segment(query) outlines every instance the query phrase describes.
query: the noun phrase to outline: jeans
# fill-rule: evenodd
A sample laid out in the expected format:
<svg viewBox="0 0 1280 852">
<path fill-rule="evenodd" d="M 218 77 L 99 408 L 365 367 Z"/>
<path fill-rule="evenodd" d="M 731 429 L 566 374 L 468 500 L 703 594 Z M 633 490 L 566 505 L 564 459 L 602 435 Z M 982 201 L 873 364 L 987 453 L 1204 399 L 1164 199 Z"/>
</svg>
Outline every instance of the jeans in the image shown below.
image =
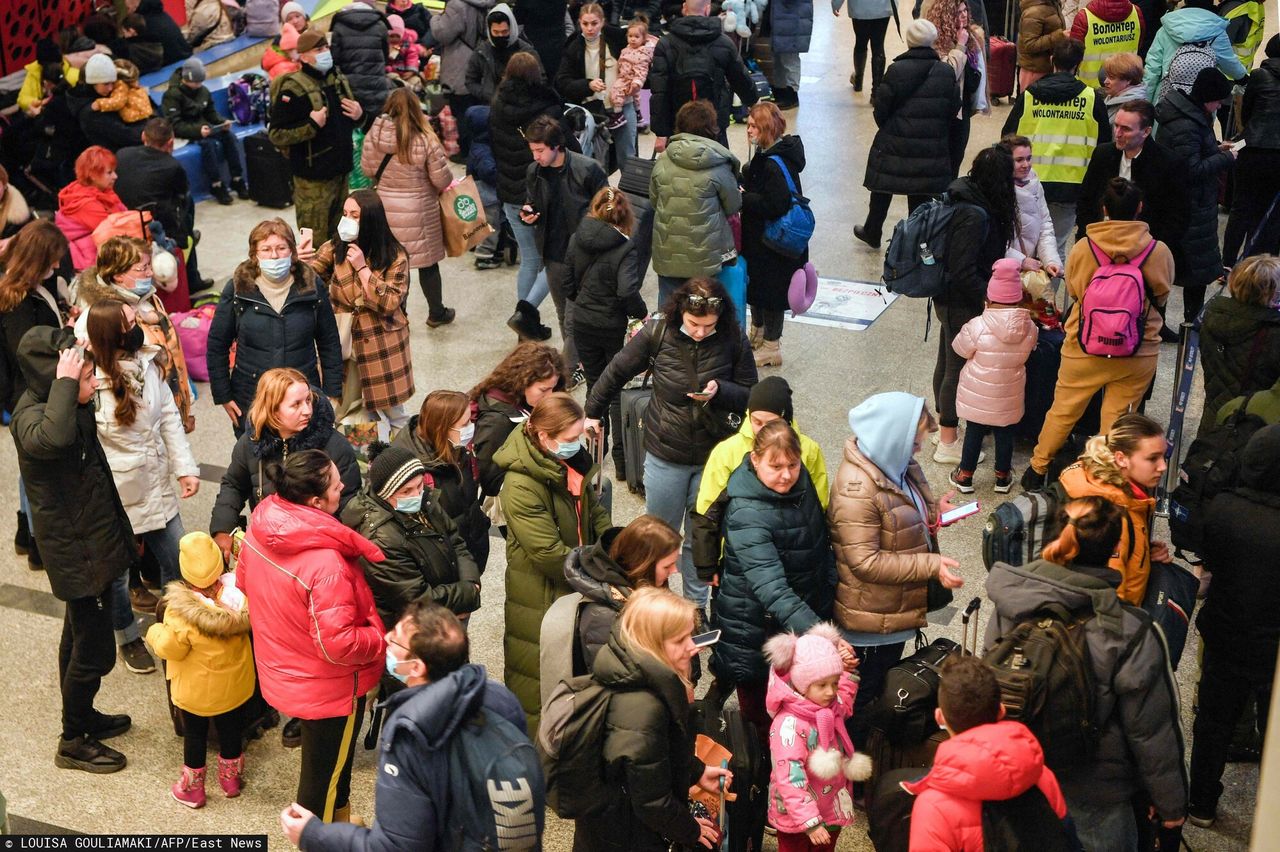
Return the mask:
<svg viewBox="0 0 1280 852">
<path fill-rule="evenodd" d="M 860 89 L 869 47 L 871 56 L 872 92 L 882 79 L 886 63 L 884 44 L 889 17 L 870 19 L 850 18 L 855 35 L 854 60 L 854 73 Z"/>
<path fill-rule="evenodd" d="M 575 345 L 585 373 L 588 394 L 612 359 L 622 348 L 626 341 L 625 331 L 612 332 L 599 328 L 576 325 L 574 331 Z M 621 394 L 615 394 L 610 404 L 608 421 L 605 425 L 605 439 L 612 448 L 612 459 L 620 479 L 625 472 L 625 456 L 622 438 Z M 630 476 L 638 476 L 642 472 L 632 471 Z"/>
<path fill-rule="evenodd" d="M 503 211 L 512 228 L 519 249 L 520 259 L 517 276 L 517 299 L 538 307 L 546 297 L 549 291 L 546 274 L 542 267 L 542 260 L 536 239 L 535 228 L 522 222 L 519 217 L 521 204 L 503 203 Z"/>
<path fill-rule="evenodd" d="M 679 277 L 667 276 L 658 274 L 658 302 L 657 309 L 662 310 L 676 290 L 685 283 L 688 279 Z"/>
<path fill-rule="evenodd" d="M 209 727 L 211 723 L 217 728 L 220 758 L 230 760 L 240 757 L 243 752 L 243 734 L 246 704 L 213 717 L 199 715 L 182 709 L 184 733 L 184 766 L 194 769 L 204 768 L 206 762 Z"/>
<path fill-rule="evenodd" d="M 59 671 L 62 702 L 62 739 L 72 739 L 88 732 L 95 725 L 97 713 L 93 706 L 102 678 L 112 670 L 115 662 L 115 649 L 111 638 L 112 614 L 108 595 L 66 601 L 63 630 L 59 647 Z"/>
<path fill-rule="evenodd" d="M 1076 798 L 1066 797 L 1066 802 L 1082 847 L 1090 852 L 1138 852 L 1138 829 L 1132 804 L 1128 801 L 1102 805 L 1082 801 Z"/>
<path fill-rule="evenodd" d="M 865 646 L 853 646 L 860 662 L 858 672 L 860 680 L 858 692 L 855 697 L 854 712 L 847 725 L 850 736 L 857 750 L 865 748 L 870 729 L 871 715 L 864 709 L 881 695 L 888 671 L 901 660 L 906 642 L 896 642 L 883 645 Z"/>
<path fill-rule="evenodd" d="M 976 469 L 980 456 L 983 441 L 987 434 L 995 433 L 995 471 L 1002 473 L 1010 473 L 1012 466 L 1012 458 L 1017 425 L 995 427 L 969 421 L 964 436 L 960 469 L 971 473 Z"/>
<path fill-rule="evenodd" d="M 484 205 L 486 220 L 494 230 L 476 247 L 475 253 L 476 259 L 488 259 L 494 257 L 498 252 L 501 243 L 503 222 L 505 221 L 505 214 L 501 202 L 497 201 Z"/>
<path fill-rule="evenodd" d="M 709 599 L 709 587 L 697 578 L 692 559 L 691 525 L 688 516 L 694 507 L 704 465 L 687 465 L 671 463 L 646 451 L 644 465 L 644 480 L 646 495 L 646 512 L 660 518 L 677 531 L 684 530 L 684 539 L 679 562 L 684 597 L 705 609 Z"/>
<path fill-rule="evenodd" d="M 784 320 L 784 311 L 759 308 L 751 306 L 751 322 L 754 327 L 762 327 L 763 339 L 767 341 L 776 341 L 780 339 L 782 333 Z"/>
<path fill-rule="evenodd" d="M 893 194 L 885 192 L 871 191 L 869 200 L 868 213 L 863 228 L 870 235 L 878 237 L 882 234 L 884 223 L 887 217 Z M 933 196 L 907 194 L 908 214 L 930 200 Z"/>
<path fill-rule="evenodd" d="M 1059 256 L 1065 265 L 1067 255 L 1067 249 L 1075 230 L 1076 216 L 1076 202 L 1046 202 L 1048 207 L 1056 239 Z"/>
<path fill-rule="evenodd" d="M 580 363 L 573 335 L 573 303 L 564 296 L 564 283 L 568 273 L 567 264 L 563 261 L 546 260 L 545 265 L 546 278 L 556 312 L 558 325 L 564 342 L 563 353 L 567 369 L 572 372 Z"/>
<path fill-rule="evenodd" d="M 1237 723 L 1249 702 L 1256 696 L 1260 710 L 1257 722 L 1265 735 L 1266 709 L 1270 704 L 1272 672 L 1251 670 L 1235 661 L 1230 648 L 1219 649 L 1202 640 L 1203 656 L 1198 692 L 1198 704 L 1193 730 L 1193 741 L 1190 765 L 1190 801 L 1197 808 L 1215 808 L 1223 790 L 1221 779 Z"/>
<path fill-rule="evenodd" d="M 775 51 L 773 55 L 772 78 L 769 83 L 775 88 L 789 88 L 796 91 L 800 87 L 801 69 L 801 55 L 797 52 L 781 52 Z"/>
<path fill-rule="evenodd" d="M 975 316 L 970 310 L 946 306 L 934 301 L 934 309 L 940 323 L 938 342 L 938 351 L 933 379 L 933 389 L 940 426 L 951 428 L 958 426 L 959 420 L 956 410 L 956 397 L 959 375 L 966 361 L 952 347 L 951 343 L 964 325 Z"/>
<path fill-rule="evenodd" d="M 301 719 L 301 769 L 296 801 L 325 822 L 333 822 L 335 810 L 349 806 L 350 784 L 357 733 L 365 705 L 365 697 L 361 696 L 356 701 L 350 715 L 315 720 Z"/>
<path fill-rule="evenodd" d="M 151 553 L 160 570 L 160 578 L 162 587 L 180 578 L 179 551 L 180 542 L 185 532 L 180 515 L 174 515 L 163 528 L 139 534 L 145 546 Z"/>
<path fill-rule="evenodd" d="M 232 181 L 242 180 L 243 170 L 239 152 L 234 136 L 230 130 L 213 131 L 208 137 L 193 140 L 201 149 L 202 170 L 211 185 L 222 185 L 221 162 L 225 159 Z"/>
<path fill-rule="evenodd" d="M 635 102 L 629 98 L 625 102 L 621 110 L 625 118 L 626 123 L 610 131 L 613 141 L 613 148 L 618 168 L 628 159 L 638 156 L 637 141 L 637 119 Z M 604 169 L 608 172 L 608 164 L 601 164 Z"/>
<path fill-rule="evenodd" d="M 138 621 L 132 609 L 129 594 L 129 573 L 126 572 L 112 583 L 107 592 L 111 613 L 111 618 L 116 644 L 121 646 L 142 638 Z"/>
<path fill-rule="evenodd" d="M 30 508 L 27 494 L 25 489 L 25 485 L 21 477 L 18 478 L 18 490 L 20 505 L 20 510 L 26 519 L 29 533 L 34 536 L 34 529 L 32 519 L 32 514 Z"/>
</svg>

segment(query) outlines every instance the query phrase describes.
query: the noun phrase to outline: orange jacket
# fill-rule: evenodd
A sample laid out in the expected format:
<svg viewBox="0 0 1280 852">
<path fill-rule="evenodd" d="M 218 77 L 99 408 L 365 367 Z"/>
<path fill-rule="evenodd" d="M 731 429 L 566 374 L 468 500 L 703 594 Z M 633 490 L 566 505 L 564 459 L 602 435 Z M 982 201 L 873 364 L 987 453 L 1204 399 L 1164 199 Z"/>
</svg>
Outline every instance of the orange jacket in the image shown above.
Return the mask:
<svg viewBox="0 0 1280 852">
<path fill-rule="evenodd" d="M 1132 487 L 1124 488 L 1098 481 L 1087 470 L 1079 461 L 1064 470 L 1058 479 L 1072 498 L 1099 496 L 1125 509 L 1128 517 L 1123 527 L 1116 554 L 1112 555 L 1109 566 L 1123 575 L 1117 594 L 1124 601 L 1138 606 L 1142 605 L 1151 568 L 1150 537 L 1154 516 L 1155 498 L 1138 496 Z"/>
</svg>

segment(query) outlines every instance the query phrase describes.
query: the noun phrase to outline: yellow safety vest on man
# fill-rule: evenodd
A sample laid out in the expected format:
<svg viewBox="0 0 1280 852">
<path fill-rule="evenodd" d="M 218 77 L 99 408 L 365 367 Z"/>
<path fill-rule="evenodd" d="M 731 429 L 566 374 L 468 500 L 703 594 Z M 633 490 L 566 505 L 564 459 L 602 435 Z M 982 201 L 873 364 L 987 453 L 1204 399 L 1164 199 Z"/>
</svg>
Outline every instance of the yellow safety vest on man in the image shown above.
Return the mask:
<svg viewBox="0 0 1280 852">
<path fill-rule="evenodd" d="M 1229 0 L 1220 6 L 1219 14 L 1229 22 L 1228 35 L 1232 40 L 1234 52 L 1247 70 L 1252 69 L 1256 52 L 1262 41 L 1265 25 L 1265 5 L 1257 0 Z M 1248 20 L 1247 30 L 1242 40 L 1239 36 L 1235 21 L 1242 18 Z"/>
<path fill-rule="evenodd" d="M 1042 183 L 1081 184 L 1099 137 L 1099 126 L 1094 114 L 1096 91 L 1086 86 L 1079 95 L 1064 103 L 1037 102 L 1029 89 L 1023 92 L 1023 110 L 1017 126 L 1017 133 L 1030 139 L 1033 147 L 1033 166 Z"/>
<path fill-rule="evenodd" d="M 1086 31 L 1084 39 L 1084 56 L 1078 72 L 1082 82 L 1095 90 L 1101 87 L 1100 79 L 1103 62 L 1108 56 L 1119 53 L 1137 53 L 1141 38 L 1141 26 L 1137 7 L 1132 5 L 1129 14 L 1123 21 L 1113 22 L 1105 21 L 1086 8 Z"/>
</svg>

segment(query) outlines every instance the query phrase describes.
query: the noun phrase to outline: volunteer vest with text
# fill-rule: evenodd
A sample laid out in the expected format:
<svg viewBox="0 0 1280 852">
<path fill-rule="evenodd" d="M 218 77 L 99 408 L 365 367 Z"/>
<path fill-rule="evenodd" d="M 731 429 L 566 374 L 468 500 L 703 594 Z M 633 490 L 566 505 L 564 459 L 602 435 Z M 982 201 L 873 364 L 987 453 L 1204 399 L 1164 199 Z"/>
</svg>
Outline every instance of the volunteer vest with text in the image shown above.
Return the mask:
<svg viewBox="0 0 1280 852">
<path fill-rule="evenodd" d="M 1141 31 L 1137 7 L 1131 6 L 1128 16 L 1120 22 L 1105 21 L 1086 9 L 1086 34 L 1084 40 L 1084 56 L 1078 72 L 1082 82 L 1094 89 L 1099 89 L 1103 61 L 1110 55 L 1121 53 L 1138 53 Z"/>
<path fill-rule="evenodd" d="M 1037 102 L 1029 90 L 1024 92 L 1023 112 L 1017 127 L 1018 134 L 1029 137 L 1033 144 L 1033 165 L 1042 183 L 1057 183 L 1078 184 L 1082 182 L 1098 137 L 1099 127 L 1093 111 L 1096 95 L 1095 90 L 1087 87 L 1078 95 L 1065 103 Z"/>
</svg>

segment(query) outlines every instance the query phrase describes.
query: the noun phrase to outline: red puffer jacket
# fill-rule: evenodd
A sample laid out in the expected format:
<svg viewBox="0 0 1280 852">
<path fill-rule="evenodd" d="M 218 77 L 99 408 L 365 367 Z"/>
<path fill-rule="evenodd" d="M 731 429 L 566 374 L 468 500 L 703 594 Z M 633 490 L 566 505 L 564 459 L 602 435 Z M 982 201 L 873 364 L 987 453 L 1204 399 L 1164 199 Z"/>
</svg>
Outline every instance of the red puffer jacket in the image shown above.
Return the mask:
<svg viewBox="0 0 1280 852">
<path fill-rule="evenodd" d="M 323 511 L 270 496 L 255 508 L 237 567 L 237 583 L 248 599 L 258 677 L 264 698 L 279 711 L 305 719 L 334 718 L 351 714 L 356 699 L 376 687 L 385 664 L 385 630 L 375 608 L 374 599 L 357 560 L 361 557 L 380 563 L 385 557 L 376 546 Z"/>
<path fill-rule="evenodd" d="M 939 745 L 934 764 L 928 775 L 916 782 L 903 784 L 904 789 L 917 796 L 912 810 L 910 845 L 911 852 L 983 852 L 982 802 L 1008 799 L 1021 794 L 1034 785 L 1038 786 L 1059 819 L 1066 816 L 1067 808 L 1055 776 L 1044 764 L 1041 746 L 1027 727 L 1018 722 L 1002 721 L 993 724 L 981 725 L 952 737 Z"/>
</svg>

